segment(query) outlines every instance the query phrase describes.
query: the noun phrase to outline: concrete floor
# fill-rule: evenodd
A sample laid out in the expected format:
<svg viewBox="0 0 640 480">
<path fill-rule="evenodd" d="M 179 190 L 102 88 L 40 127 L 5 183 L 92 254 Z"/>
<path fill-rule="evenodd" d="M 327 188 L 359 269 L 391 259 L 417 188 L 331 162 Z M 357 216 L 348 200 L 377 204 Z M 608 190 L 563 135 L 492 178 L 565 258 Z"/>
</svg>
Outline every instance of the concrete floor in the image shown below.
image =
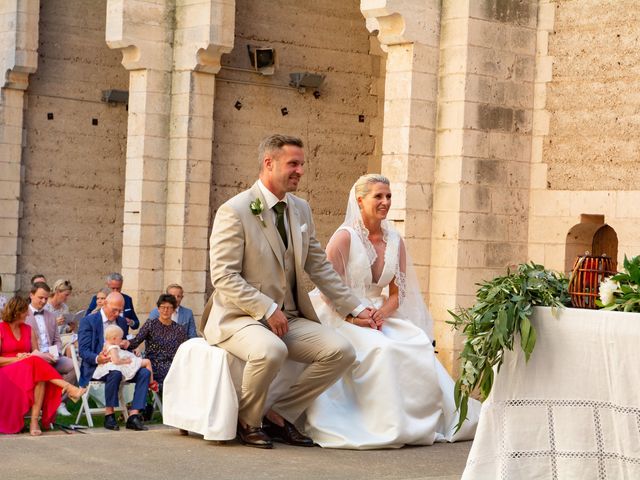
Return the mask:
<svg viewBox="0 0 640 480">
<path fill-rule="evenodd" d="M 262 450 L 243 446 L 235 442 L 221 443 L 207 442 L 197 435 L 180 436 L 177 430 L 162 426 L 157 426 L 146 432 L 119 431 L 111 432 L 101 428 L 91 430 L 86 435 L 57 432 L 45 433 L 42 437 L 32 438 L 28 434 L 14 435 L 0 435 L 0 469 L 2 478 L 18 480 L 57 479 L 161 480 L 166 479 L 215 479 L 219 480 L 278 479 L 324 480 L 331 479 L 359 480 L 388 479 L 401 480 L 405 479 L 458 480 L 462 473 L 472 443 L 438 444 L 428 447 L 407 447 L 397 450 L 357 451 L 293 447 L 276 443 L 274 450 Z"/>
</svg>

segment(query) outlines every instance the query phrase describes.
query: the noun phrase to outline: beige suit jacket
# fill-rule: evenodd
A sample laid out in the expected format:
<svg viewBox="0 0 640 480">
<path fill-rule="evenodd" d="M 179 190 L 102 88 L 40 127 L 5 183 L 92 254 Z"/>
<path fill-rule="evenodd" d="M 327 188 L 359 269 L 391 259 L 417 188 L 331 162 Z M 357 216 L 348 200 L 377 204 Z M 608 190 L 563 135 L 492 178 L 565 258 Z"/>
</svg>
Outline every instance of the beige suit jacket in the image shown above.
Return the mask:
<svg viewBox="0 0 640 480">
<path fill-rule="evenodd" d="M 282 307 L 287 287 L 282 250 L 272 211 L 267 210 L 266 202 L 256 181 L 252 188 L 237 195 L 222 205 L 217 212 L 210 237 L 210 254 L 211 276 L 214 292 L 210 300 L 212 307 L 205 324 L 200 327 L 208 343 L 215 346 L 246 326 L 259 324 L 273 302 Z M 308 202 L 288 193 L 288 222 L 295 260 L 297 297 L 297 307 L 301 316 L 319 322 L 304 285 L 303 271 L 307 273 L 312 281 L 333 303 L 339 313 L 346 315 L 355 309 L 360 303 L 332 267 L 315 236 L 315 228 Z M 265 209 L 262 214 L 265 225 L 250 211 L 250 203 L 259 198 Z"/>
<path fill-rule="evenodd" d="M 44 321 L 46 334 L 48 339 L 49 345 L 57 345 L 59 353 L 62 354 L 62 344 L 60 335 L 58 331 L 55 314 L 46 310 L 44 312 Z M 29 325 L 35 332 L 38 343 L 40 343 L 40 331 L 38 327 L 38 323 L 35 318 L 30 308 L 29 307 L 25 323 Z M 40 349 L 42 345 L 38 344 L 37 348 Z"/>
</svg>

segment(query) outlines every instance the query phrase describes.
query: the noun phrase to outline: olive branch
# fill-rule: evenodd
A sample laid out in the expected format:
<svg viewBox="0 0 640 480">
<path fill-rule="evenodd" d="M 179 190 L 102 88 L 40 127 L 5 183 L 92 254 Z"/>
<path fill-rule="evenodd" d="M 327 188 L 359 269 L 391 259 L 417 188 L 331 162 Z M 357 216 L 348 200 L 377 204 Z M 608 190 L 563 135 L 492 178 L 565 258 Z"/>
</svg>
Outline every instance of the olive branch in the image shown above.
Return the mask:
<svg viewBox="0 0 640 480">
<path fill-rule="evenodd" d="M 517 333 L 520 337 L 520 345 L 528 361 L 534 349 L 536 341 L 536 332 L 529 319 L 534 306 L 562 307 L 571 303 L 568 291 L 568 281 L 562 274 L 547 270 L 543 266 L 533 263 L 519 265 L 516 272 L 507 271 L 507 275 L 480 284 L 476 294 L 477 302 L 470 309 L 458 308 L 455 312 L 449 311 L 454 321 L 447 321 L 456 329 L 463 332 L 467 336 L 460 356 L 461 368 L 460 378 L 456 381 L 454 393 L 455 405 L 459 412 L 459 421 L 456 427 L 456 433 L 467 418 L 469 396 L 478 388 L 482 400 L 487 398 L 492 388 L 494 377 L 494 366 L 498 372 L 503 361 L 504 349 L 513 350 Z"/>
</svg>

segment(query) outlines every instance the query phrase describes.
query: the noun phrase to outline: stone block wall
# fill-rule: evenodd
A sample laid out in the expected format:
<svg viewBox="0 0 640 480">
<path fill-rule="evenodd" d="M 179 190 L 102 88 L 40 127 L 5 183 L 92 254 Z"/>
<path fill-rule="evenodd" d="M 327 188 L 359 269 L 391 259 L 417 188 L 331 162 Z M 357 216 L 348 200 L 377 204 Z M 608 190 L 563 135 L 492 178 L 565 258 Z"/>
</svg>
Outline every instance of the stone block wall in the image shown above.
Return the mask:
<svg viewBox="0 0 640 480">
<path fill-rule="evenodd" d="M 501 0 L 443 1 L 440 49 L 440 70 L 438 100 L 438 140 L 433 212 L 431 291 L 430 304 L 436 323 L 435 335 L 441 346 L 441 360 L 455 372 L 457 354 L 461 340 L 444 321 L 450 319 L 447 310 L 459 306 L 467 307 L 474 302 L 477 283 L 505 273 L 507 266 L 526 261 L 527 251 L 530 160 L 536 49 L 537 1 Z"/>
<path fill-rule="evenodd" d="M 214 120 L 213 163 L 211 196 L 212 220 L 218 205 L 255 182 L 258 172 L 257 146 L 265 135 L 276 132 L 300 136 L 305 143 L 306 158 L 305 171 L 298 194 L 309 201 L 313 210 L 320 239 L 324 244 L 342 220 L 350 187 L 358 176 L 367 172 L 376 145 L 371 126 L 378 114 L 377 82 L 380 57 L 370 55 L 370 42 L 364 19 L 358 8 L 358 3 L 335 0 L 320 2 L 285 0 L 270 3 L 269 9 L 259 2 L 237 0 L 236 5 L 236 36 L 233 52 L 222 57 L 222 69 L 216 79 Z M 251 72 L 247 44 L 275 48 L 277 61 L 274 76 L 264 76 Z M 327 75 L 319 89 L 320 97 L 314 98 L 312 89 L 302 93 L 289 86 L 289 73 L 306 71 Z M 381 127 L 374 122 L 373 130 Z"/>
<path fill-rule="evenodd" d="M 640 159 L 640 137 L 636 134 L 640 119 L 640 81 L 634 73 L 640 68 L 640 39 L 636 33 L 640 24 L 640 10 L 635 0 L 575 0 L 555 2 L 555 25 L 548 41 L 548 53 L 553 59 L 553 77 L 547 85 L 546 108 L 550 114 L 549 135 L 545 138 L 543 151 L 544 161 L 548 166 L 548 188 L 555 190 L 637 190 L 640 179 L 640 171 L 635 167 Z"/>
<path fill-rule="evenodd" d="M 618 264 L 626 256 L 640 255 L 640 232 L 636 205 L 640 202 L 637 167 L 639 146 L 635 128 L 639 118 L 638 110 L 640 99 L 637 94 L 637 82 L 631 73 L 637 69 L 640 56 L 634 48 L 638 42 L 635 32 L 640 25 L 640 16 L 636 2 L 607 0 L 565 1 L 541 0 L 539 12 L 536 69 L 535 104 L 532 148 L 529 238 L 529 258 L 553 269 L 564 271 L 566 241 L 569 230 L 580 221 L 581 214 L 600 214 L 618 235 Z"/>
<path fill-rule="evenodd" d="M 85 308 L 92 294 L 104 285 L 104 275 L 121 268 L 125 157 L 127 114 L 125 104 L 111 105 L 101 102 L 101 91 L 109 89 L 128 90 L 128 73 L 120 65 L 121 53 L 110 50 L 105 43 L 106 0 L 48 0 L 41 2 L 38 70 L 31 77 L 25 100 L 25 116 L 26 146 L 23 151 L 24 180 L 22 189 L 23 211 L 19 227 L 21 246 L 18 267 L 23 293 L 28 289 L 30 277 L 36 272 L 45 274 L 51 284 L 58 278 L 69 278 L 75 288 L 69 304 L 72 309 Z"/>
</svg>

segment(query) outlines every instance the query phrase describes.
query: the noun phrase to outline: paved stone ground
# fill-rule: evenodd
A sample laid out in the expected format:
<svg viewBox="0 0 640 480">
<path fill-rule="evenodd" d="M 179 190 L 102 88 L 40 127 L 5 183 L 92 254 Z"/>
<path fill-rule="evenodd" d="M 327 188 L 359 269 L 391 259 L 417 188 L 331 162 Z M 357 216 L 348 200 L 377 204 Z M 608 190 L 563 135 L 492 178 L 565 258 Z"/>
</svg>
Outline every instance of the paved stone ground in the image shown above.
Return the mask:
<svg viewBox="0 0 640 480">
<path fill-rule="evenodd" d="M 251 479 L 354 480 L 392 479 L 397 480 L 458 480 L 462 473 L 472 443 L 438 444 L 428 447 L 407 447 L 397 450 L 355 451 L 314 448 L 300 448 L 277 444 L 273 450 L 261 450 L 242 446 L 236 442 L 218 443 L 205 441 L 198 435 L 180 436 L 177 430 L 157 425 L 147 432 L 91 430 L 86 434 L 45 433 L 42 437 L 33 438 L 26 435 L 0 435 L 0 478 L 13 480 L 62 479 L 73 478 L 95 480 L 133 479 L 138 480 L 190 479 L 245 480 Z"/>
</svg>

